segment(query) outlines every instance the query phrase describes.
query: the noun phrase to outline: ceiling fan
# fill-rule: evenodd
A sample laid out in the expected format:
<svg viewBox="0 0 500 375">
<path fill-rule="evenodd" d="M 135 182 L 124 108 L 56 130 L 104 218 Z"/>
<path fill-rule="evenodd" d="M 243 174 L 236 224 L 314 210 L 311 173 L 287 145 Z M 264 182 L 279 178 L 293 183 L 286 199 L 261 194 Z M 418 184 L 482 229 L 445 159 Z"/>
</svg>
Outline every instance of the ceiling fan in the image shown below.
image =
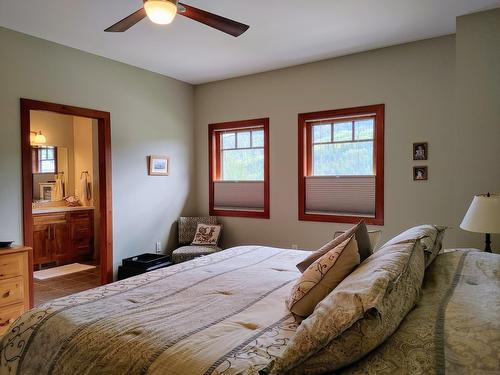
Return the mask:
<svg viewBox="0 0 500 375">
<path fill-rule="evenodd" d="M 107 32 L 124 32 L 147 16 L 153 22 L 159 24 L 169 24 L 174 20 L 176 13 L 236 37 L 244 33 L 250 26 L 238 22 L 206 11 L 178 2 L 178 0 L 144 0 L 144 7 L 114 24 L 105 30 Z"/>
</svg>

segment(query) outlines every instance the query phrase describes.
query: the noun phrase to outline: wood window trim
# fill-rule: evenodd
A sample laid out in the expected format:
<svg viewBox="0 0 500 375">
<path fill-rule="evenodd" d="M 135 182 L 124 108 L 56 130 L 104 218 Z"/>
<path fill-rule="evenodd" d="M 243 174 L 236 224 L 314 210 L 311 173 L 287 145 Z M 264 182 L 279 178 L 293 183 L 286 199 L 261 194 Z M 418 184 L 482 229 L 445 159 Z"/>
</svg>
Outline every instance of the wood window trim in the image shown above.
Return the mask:
<svg viewBox="0 0 500 375">
<path fill-rule="evenodd" d="M 208 128 L 209 168 L 209 214 L 213 216 L 255 218 L 270 219 L 270 191 L 269 154 L 269 118 L 260 118 L 256 119 L 209 124 Z M 220 139 L 217 135 L 218 131 L 229 130 L 242 131 L 246 128 L 258 127 L 262 127 L 264 131 L 264 211 L 224 210 L 214 209 L 214 182 L 220 178 L 221 174 L 221 148 Z"/>
<path fill-rule="evenodd" d="M 298 186 L 299 190 L 298 199 L 298 218 L 302 221 L 335 222 L 340 223 L 356 223 L 363 219 L 366 224 L 375 225 L 384 225 L 384 128 L 385 108 L 384 104 L 373 105 L 341 109 L 306 113 L 298 114 Z M 344 215 L 313 214 L 306 212 L 306 177 L 311 175 L 312 171 L 312 142 L 308 141 L 312 139 L 312 128 L 311 124 L 319 124 L 323 119 L 343 117 L 362 117 L 367 114 L 374 114 L 375 119 L 374 140 L 374 161 L 375 159 L 374 171 L 376 175 L 375 188 L 375 217 L 352 216 Z"/>
<path fill-rule="evenodd" d="M 111 135 L 110 113 L 98 110 L 21 98 L 20 100 L 22 171 L 23 211 L 23 236 L 24 246 L 33 247 L 33 225 L 32 202 L 33 192 L 32 175 L 33 155 L 30 140 L 30 111 L 37 110 L 55 112 L 61 114 L 97 119 L 98 124 L 99 185 L 100 218 L 100 239 L 101 284 L 106 284 L 113 281 L 113 243 L 112 220 L 112 188 Z M 30 275 L 29 282 L 31 291 L 33 291 L 33 253 L 30 252 L 29 259 Z M 30 307 L 34 306 L 33 292 L 30 292 Z"/>
</svg>

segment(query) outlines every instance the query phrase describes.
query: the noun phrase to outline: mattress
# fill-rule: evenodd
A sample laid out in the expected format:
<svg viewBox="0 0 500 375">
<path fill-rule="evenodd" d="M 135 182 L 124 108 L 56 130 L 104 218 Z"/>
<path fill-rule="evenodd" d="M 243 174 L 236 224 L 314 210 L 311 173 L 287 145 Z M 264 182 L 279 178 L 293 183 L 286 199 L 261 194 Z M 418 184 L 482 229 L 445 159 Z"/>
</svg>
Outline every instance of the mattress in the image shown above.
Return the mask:
<svg viewBox="0 0 500 375">
<path fill-rule="evenodd" d="M 17 320 L 1 340 L 0 374 L 256 374 L 282 353 L 293 337 L 297 326 L 287 310 L 284 302 L 299 274 L 295 265 L 307 256 L 307 252 L 258 246 L 244 246 L 231 249 L 56 300 L 29 311 Z M 500 373 L 500 256 L 469 250 L 457 250 L 438 256 L 426 273 L 420 301 L 414 310 L 409 313 L 397 331 L 378 348 L 356 363 L 338 372 L 344 374 L 369 374 Z"/>
</svg>

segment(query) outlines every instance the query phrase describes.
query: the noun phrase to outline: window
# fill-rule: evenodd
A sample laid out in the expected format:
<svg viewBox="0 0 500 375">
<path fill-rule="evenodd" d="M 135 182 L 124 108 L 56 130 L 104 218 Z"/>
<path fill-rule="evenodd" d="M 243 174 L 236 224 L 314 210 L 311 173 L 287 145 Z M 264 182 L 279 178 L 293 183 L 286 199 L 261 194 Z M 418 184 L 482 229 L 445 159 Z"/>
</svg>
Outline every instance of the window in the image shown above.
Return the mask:
<svg viewBox="0 0 500 375">
<path fill-rule="evenodd" d="M 221 137 L 221 173 L 220 180 L 227 181 L 264 181 L 264 132 L 263 128 L 257 128 L 255 129 L 235 130 L 221 131 L 219 136 Z"/>
<path fill-rule="evenodd" d="M 210 214 L 218 216 L 231 216 L 269 218 L 269 150 L 268 145 L 269 119 L 260 119 L 214 124 L 209 124 L 209 166 L 210 184 L 209 188 Z"/>
<path fill-rule="evenodd" d="M 33 148 L 34 152 L 33 153 L 34 157 L 33 160 L 34 166 L 33 164 L 34 170 L 33 168 L 34 173 L 57 173 L 57 151 L 55 147 L 48 147 L 39 147 Z"/>
<path fill-rule="evenodd" d="M 384 109 L 384 105 L 369 106 L 303 114 L 299 115 L 299 220 L 353 223 L 363 218 L 368 224 L 383 225 L 383 205 Z"/>
</svg>

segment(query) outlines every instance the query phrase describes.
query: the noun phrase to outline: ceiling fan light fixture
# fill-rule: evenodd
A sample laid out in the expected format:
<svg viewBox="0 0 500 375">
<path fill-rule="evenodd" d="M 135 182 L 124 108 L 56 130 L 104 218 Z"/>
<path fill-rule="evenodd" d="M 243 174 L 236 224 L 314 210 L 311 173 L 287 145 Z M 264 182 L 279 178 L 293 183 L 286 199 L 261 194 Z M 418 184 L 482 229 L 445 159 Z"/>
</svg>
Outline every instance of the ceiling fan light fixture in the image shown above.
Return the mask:
<svg viewBox="0 0 500 375">
<path fill-rule="evenodd" d="M 157 24 L 163 24 L 161 25 L 169 24 L 173 21 L 177 13 L 177 1 L 163 0 L 148 0 L 144 2 L 144 8 L 149 19 L 153 22 Z"/>
</svg>

